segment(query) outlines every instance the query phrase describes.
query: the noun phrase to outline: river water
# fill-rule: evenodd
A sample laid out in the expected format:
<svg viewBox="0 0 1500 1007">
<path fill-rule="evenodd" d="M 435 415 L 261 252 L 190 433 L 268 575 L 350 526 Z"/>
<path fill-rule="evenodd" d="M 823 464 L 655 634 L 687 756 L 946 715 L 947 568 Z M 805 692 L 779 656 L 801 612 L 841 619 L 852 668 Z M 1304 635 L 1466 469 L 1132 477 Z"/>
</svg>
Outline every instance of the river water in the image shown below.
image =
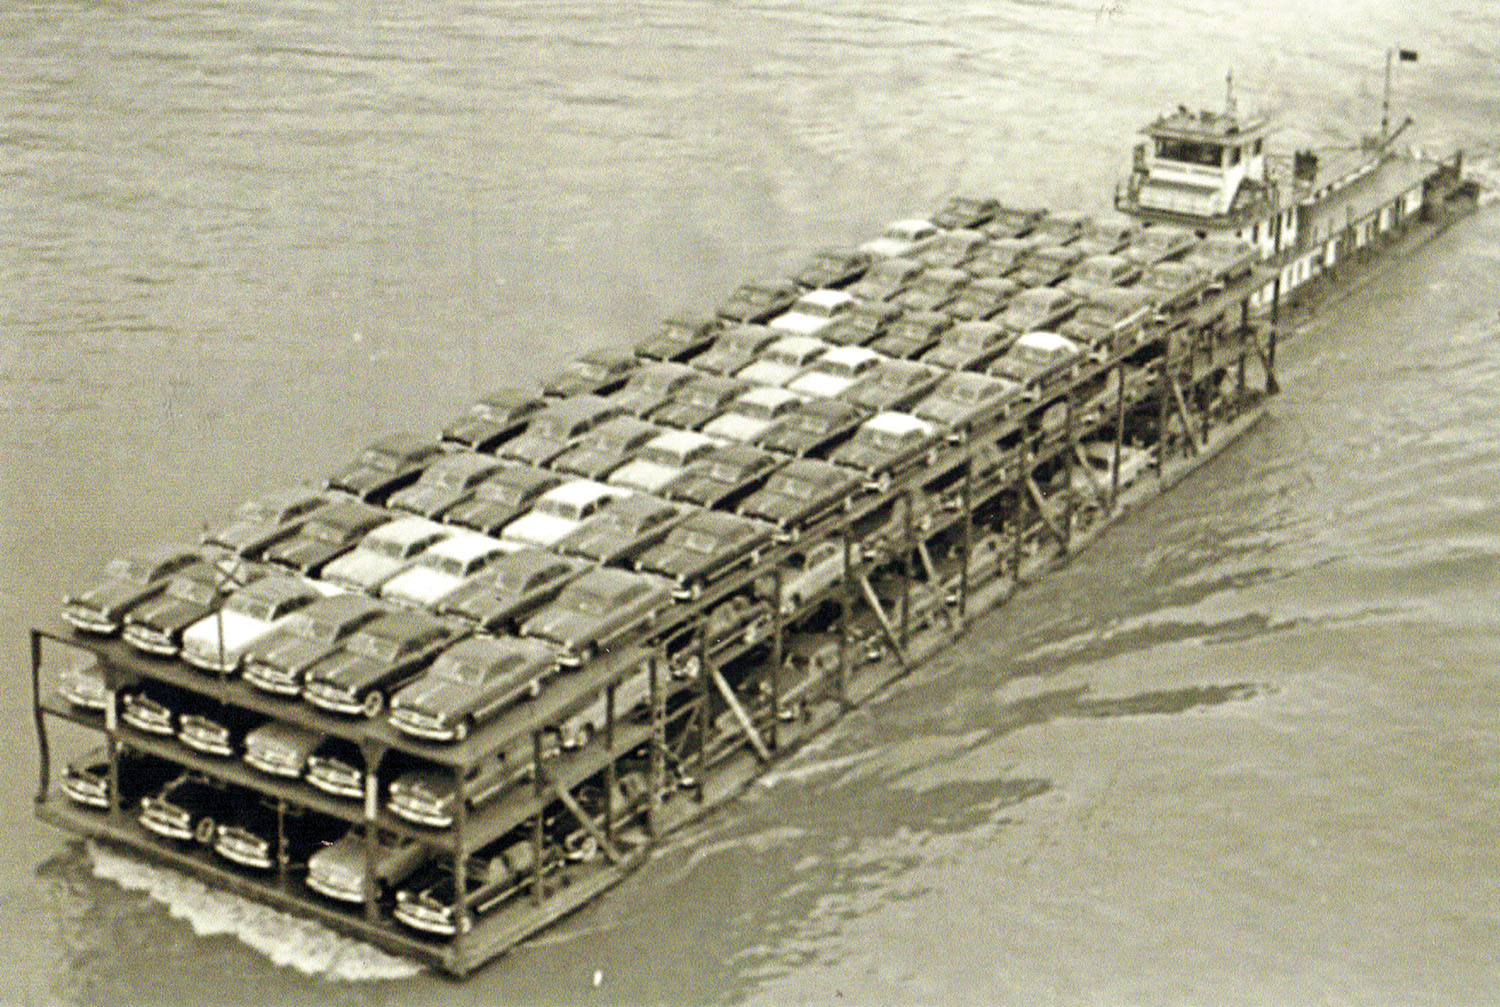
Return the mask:
<svg viewBox="0 0 1500 1007">
<path fill-rule="evenodd" d="M 1285 390 L 1262 425 L 1220 459 L 989 618 L 967 640 L 846 720 L 707 823 L 675 837 L 615 892 L 459 986 L 435 976 L 331 980 L 328 954 L 227 902 L 196 913 L 199 928 L 258 932 L 264 955 L 231 936 L 201 936 L 154 898 L 94 876 L 84 849 L 30 817 L 35 765 L 23 631 L 118 550 L 195 529 L 261 488 L 324 473 L 380 431 L 433 428 L 490 384 L 538 376 L 583 347 L 624 343 L 674 308 L 710 305 L 743 277 L 787 269 L 819 244 L 847 242 L 962 190 L 1103 210 L 1141 123 L 1179 102 L 1218 107 L 1230 66 L 1241 105 L 1274 108 L 1285 128 L 1278 145 L 1352 141 L 1379 118 L 1382 52 L 1396 42 L 1421 54 L 1398 68 L 1394 107 L 1419 119 L 1411 139 L 1491 164 L 1500 90 L 1500 16 L 1475 3 L 1122 0 L 1071 3 L 920 0 L 509 2 L 16 2 L 0 10 L 0 460 L 0 595 L 6 839 L 0 861 L 0 1002 L 328 1004 L 635 1003 L 1492 1004 L 1500 955 L 1500 615 L 1500 452 L 1494 403 L 1500 383 L 1500 219 L 1483 212 L 1322 312 L 1286 351 Z"/>
</svg>

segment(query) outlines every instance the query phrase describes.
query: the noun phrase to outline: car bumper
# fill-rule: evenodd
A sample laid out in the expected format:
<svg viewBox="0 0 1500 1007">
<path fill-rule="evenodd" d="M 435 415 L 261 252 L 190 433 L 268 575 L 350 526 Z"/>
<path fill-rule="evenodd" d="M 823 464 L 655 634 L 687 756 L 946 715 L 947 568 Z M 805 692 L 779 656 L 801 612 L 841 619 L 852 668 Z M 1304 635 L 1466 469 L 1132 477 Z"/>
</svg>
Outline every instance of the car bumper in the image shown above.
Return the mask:
<svg viewBox="0 0 1500 1007">
<path fill-rule="evenodd" d="M 365 900 L 361 882 L 356 879 L 352 888 L 343 880 L 324 879 L 320 874 L 309 872 L 306 878 L 306 885 L 314 891 L 329 898 L 350 903 L 363 903 Z"/>
<path fill-rule="evenodd" d="M 451 741 L 455 739 L 457 731 L 454 723 L 442 722 L 426 716 L 402 709 L 392 711 L 388 719 L 391 724 L 403 733 L 428 740 Z"/>
<path fill-rule="evenodd" d="M 63 619 L 77 629 L 87 632 L 101 634 L 113 633 L 119 629 L 119 621 L 92 609 L 75 606 L 68 606 L 63 609 L 61 613 Z"/>
</svg>

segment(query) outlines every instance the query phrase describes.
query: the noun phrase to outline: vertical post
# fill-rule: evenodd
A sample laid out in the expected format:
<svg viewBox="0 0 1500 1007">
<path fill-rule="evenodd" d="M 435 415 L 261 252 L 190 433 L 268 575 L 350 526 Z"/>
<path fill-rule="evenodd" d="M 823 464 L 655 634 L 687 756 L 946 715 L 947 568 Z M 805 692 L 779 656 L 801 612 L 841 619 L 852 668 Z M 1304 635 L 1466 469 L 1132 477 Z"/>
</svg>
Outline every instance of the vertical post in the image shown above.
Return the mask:
<svg viewBox="0 0 1500 1007">
<path fill-rule="evenodd" d="M 1111 513 L 1115 509 L 1120 487 L 1120 465 L 1123 443 L 1123 430 L 1125 410 L 1125 382 L 1124 363 L 1116 363 L 1117 398 L 1110 486 L 1108 501 Z"/>
<path fill-rule="evenodd" d="M 532 823 L 532 899 L 534 905 L 541 905 L 546 898 L 545 875 L 543 868 L 544 846 L 544 799 L 547 786 L 543 774 L 542 732 L 539 728 L 532 731 L 533 790 L 536 801 L 536 810 Z M 460 845 L 460 857 L 466 856 L 467 850 Z M 458 891 L 462 893 L 466 890 L 460 884 Z M 468 913 L 465 905 L 464 914 Z"/>
<path fill-rule="evenodd" d="M 966 460 L 961 503 L 963 511 L 963 548 L 959 573 L 959 596 L 958 609 L 960 620 L 966 619 L 967 615 L 970 584 L 970 571 L 973 543 L 973 515 L 974 507 L 973 484 L 973 472 L 974 460 L 972 430 L 967 424 L 964 429 L 964 445 Z"/>
<path fill-rule="evenodd" d="M 616 816 L 615 801 L 617 782 L 617 768 L 615 747 L 616 741 L 616 691 L 617 683 L 612 682 L 605 690 L 605 741 L 607 760 L 605 767 L 605 783 L 606 787 L 604 817 L 604 831 L 612 844 L 615 840 L 614 828 Z"/>
<path fill-rule="evenodd" d="M 655 838 L 659 833 L 659 813 L 664 773 L 664 697 L 660 677 L 661 663 L 659 659 L 662 644 L 648 660 L 648 675 L 650 700 L 651 740 L 649 751 L 647 826 L 650 835 Z"/>
<path fill-rule="evenodd" d="M 1024 441 L 1017 446 L 1016 459 L 1016 469 L 1013 487 L 1015 501 L 1012 514 L 1013 532 L 1011 547 L 1011 575 L 1012 587 L 1019 583 L 1019 579 L 1022 557 L 1022 542 L 1025 532 L 1028 500 L 1024 483 L 1027 475 L 1029 450 Z"/>
<path fill-rule="evenodd" d="M 277 842 L 275 858 L 277 877 L 279 885 L 285 886 L 287 879 L 288 841 L 286 827 L 286 801 L 278 796 L 276 803 L 277 833 Z"/>
<path fill-rule="evenodd" d="M 1162 476 L 1167 456 L 1168 439 L 1167 435 L 1169 380 L 1167 361 L 1170 357 L 1172 340 L 1169 335 L 1166 353 L 1158 369 L 1158 379 L 1157 398 L 1158 403 L 1157 448 L 1156 468 L 1158 477 Z"/>
<path fill-rule="evenodd" d="M 1064 398 L 1065 415 L 1064 484 L 1064 513 L 1062 517 L 1062 527 L 1063 535 L 1060 545 L 1060 552 L 1067 553 L 1070 547 L 1075 510 L 1075 496 L 1073 488 L 1074 455 L 1079 450 L 1076 437 L 1074 403 L 1074 392 L 1070 386 Z"/>
<path fill-rule="evenodd" d="M 909 649 L 911 614 L 911 584 L 913 577 L 912 557 L 915 547 L 912 508 L 912 491 L 909 487 L 903 495 L 904 542 L 902 560 L 902 609 L 900 631 L 901 650 L 904 654 Z"/>
<path fill-rule="evenodd" d="M 1385 53 L 1385 62 L 1384 83 L 1382 105 L 1381 131 L 1380 135 L 1383 143 L 1389 135 L 1389 114 L 1391 79 L 1392 63 L 1392 50 L 1388 47 Z"/>
<path fill-rule="evenodd" d="M 842 524 L 843 564 L 839 618 L 839 659 L 837 677 L 837 698 L 842 710 L 848 703 L 849 652 L 850 634 L 849 621 L 853 603 L 854 562 L 849 520 L 846 513 Z"/>
<path fill-rule="evenodd" d="M 709 732 L 710 730 L 708 692 L 709 672 L 709 660 L 706 637 L 700 629 L 696 637 L 696 645 L 698 654 L 699 670 L 695 688 L 697 695 L 697 730 L 699 742 L 699 781 L 695 791 L 697 800 L 701 803 L 706 798 L 702 782 L 706 777 Z"/>
<path fill-rule="evenodd" d="M 373 922 L 378 916 L 378 893 L 375 876 L 375 839 L 379 800 L 379 785 L 378 772 L 382 754 L 381 749 L 371 742 L 359 745 L 365 768 L 363 781 L 364 791 L 363 817 L 365 824 L 365 835 L 363 851 L 364 868 L 362 882 L 364 898 L 364 917 Z"/>
<path fill-rule="evenodd" d="M 774 634 L 772 644 L 770 673 L 771 717 L 768 729 L 768 746 L 774 751 L 778 746 L 779 718 L 782 687 L 782 666 L 785 658 L 783 634 L 784 628 L 781 618 L 781 601 L 783 594 L 782 567 L 778 565 L 773 571 L 773 595 L 775 602 Z"/>
<path fill-rule="evenodd" d="M 30 629 L 30 650 L 33 697 L 33 713 L 38 742 L 38 784 L 35 800 L 39 804 L 45 800 L 50 780 L 50 754 L 45 722 L 40 699 L 40 669 L 42 661 L 42 637 L 38 630 Z M 118 788 L 111 779 L 111 806 L 117 803 Z M 111 765 L 115 761 L 111 752 Z"/>
</svg>

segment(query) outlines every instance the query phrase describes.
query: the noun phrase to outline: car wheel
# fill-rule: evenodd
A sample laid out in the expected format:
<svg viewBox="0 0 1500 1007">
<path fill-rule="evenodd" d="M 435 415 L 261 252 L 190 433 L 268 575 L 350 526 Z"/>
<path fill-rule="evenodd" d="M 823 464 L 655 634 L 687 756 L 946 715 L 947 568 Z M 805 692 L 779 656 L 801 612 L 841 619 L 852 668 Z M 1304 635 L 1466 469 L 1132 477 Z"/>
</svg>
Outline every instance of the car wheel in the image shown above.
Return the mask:
<svg viewBox="0 0 1500 1007">
<path fill-rule="evenodd" d="M 384 695 L 377 690 L 367 694 L 362 701 L 362 711 L 366 717 L 373 718 L 379 715 L 384 707 Z"/>
<path fill-rule="evenodd" d="M 196 841 L 204 846 L 212 843 L 216 827 L 215 820 L 210 816 L 201 817 L 194 828 L 193 836 Z"/>
</svg>

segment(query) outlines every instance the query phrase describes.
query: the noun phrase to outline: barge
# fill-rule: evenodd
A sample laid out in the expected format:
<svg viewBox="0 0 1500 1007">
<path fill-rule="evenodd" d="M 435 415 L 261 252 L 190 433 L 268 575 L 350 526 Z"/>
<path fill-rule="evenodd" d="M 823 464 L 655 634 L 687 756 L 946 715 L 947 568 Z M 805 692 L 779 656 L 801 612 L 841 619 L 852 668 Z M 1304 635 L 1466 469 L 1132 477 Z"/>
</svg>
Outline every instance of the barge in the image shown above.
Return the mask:
<svg viewBox="0 0 1500 1007">
<path fill-rule="evenodd" d="M 1379 252 L 1433 235 L 1474 202 L 1457 154 L 1437 161 L 1397 153 L 1384 134 L 1345 165 L 1300 152 L 1282 171 L 1262 146 L 1268 123 L 1237 114 L 1231 98 L 1223 112 L 1178 110 L 1153 122 L 1114 203 L 1130 218 L 1114 222 L 960 197 L 930 217 L 902 221 L 866 247 L 822 253 L 794 283 L 747 286 L 714 317 L 673 322 L 629 352 L 588 354 L 541 389 L 496 392 L 434 437 L 388 437 L 325 485 L 270 494 L 203 541 L 115 561 L 101 587 L 69 597 L 62 624 L 31 630 L 31 675 L 39 752 L 38 817 L 462 977 L 624 879 L 658 838 L 729 800 L 769 766 L 966 631 L 967 624 L 1210 459 L 1258 421 L 1277 390 L 1277 345 L 1285 305 Z M 65 733 L 97 740 L 87 752 L 52 750 Z"/>
</svg>

